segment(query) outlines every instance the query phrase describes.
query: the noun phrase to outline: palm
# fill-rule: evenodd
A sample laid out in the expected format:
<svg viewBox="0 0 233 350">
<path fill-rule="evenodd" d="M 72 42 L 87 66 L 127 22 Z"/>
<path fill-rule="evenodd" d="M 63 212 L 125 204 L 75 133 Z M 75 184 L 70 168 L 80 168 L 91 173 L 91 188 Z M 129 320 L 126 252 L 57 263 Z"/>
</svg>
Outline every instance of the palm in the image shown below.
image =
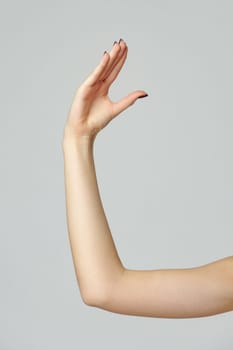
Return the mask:
<svg viewBox="0 0 233 350">
<path fill-rule="evenodd" d="M 122 39 L 118 44 L 116 41 L 110 53 L 105 53 L 99 64 L 78 89 L 72 104 L 67 122 L 67 126 L 77 135 L 90 135 L 97 134 L 102 129 L 116 116 L 135 102 L 137 98 L 145 94 L 144 90 L 138 90 L 133 92 L 118 102 L 112 102 L 108 95 L 111 84 L 117 77 L 127 57 L 128 48 L 125 42 Z"/>
<path fill-rule="evenodd" d="M 90 87 L 90 88 L 82 86 L 77 92 L 71 110 L 77 123 L 80 121 L 84 121 L 89 128 L 95 130 L 93 131 L 98 131 L 105 127 L 110 120 L 113 116 L 114 111 L 113 103 L 110 99 L 107 93 L 103 91 L 104 83 L 100 83 L 98 87 L 96 86 Z"/>
</svg>

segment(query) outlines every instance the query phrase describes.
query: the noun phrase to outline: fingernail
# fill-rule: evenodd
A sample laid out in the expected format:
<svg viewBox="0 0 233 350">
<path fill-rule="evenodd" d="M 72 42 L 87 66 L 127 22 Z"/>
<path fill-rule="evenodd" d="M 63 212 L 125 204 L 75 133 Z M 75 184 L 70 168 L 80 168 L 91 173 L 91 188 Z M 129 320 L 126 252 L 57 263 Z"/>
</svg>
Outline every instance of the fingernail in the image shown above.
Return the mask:
<svg viewBox="0 0 233 350">
<path fill-rule="evenodd" d="M 105 54 L 106 52 L 107 54 L 107 51 L 104 51 L 103 57 Z"/>
<path fill-rule="evenodd" d="M 139 96 L 138 98 L 143 98 L 148 96 L 148 94 L 144 94 L 146 95 Z"/>
<path fill-rule="evenodd" d="M 116 41 L 114 41 L 113 46 L 118 42 Z"/>
<path fill-rule="evenodd" d="M 120 39 L 118 43 L 119 43 L 124 40 L 121 38 Z"/>
</svg>

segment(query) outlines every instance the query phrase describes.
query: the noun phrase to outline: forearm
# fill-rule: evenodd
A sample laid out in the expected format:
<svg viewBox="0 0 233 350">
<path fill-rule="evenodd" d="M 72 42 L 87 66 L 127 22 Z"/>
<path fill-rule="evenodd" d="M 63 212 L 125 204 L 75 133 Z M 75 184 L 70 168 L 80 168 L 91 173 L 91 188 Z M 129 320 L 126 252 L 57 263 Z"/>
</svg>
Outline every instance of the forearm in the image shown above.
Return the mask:
<svg viewBox="0 0 233 350">
<path fill-rule="evenodd" d="M 63 143 L 64 167 L 65 183 L 67 223 L 71 250 L 75 271 L 82 298 L 87 304 L 98 303 L 98 300 L 104 299 L 121 275 L 124 269 L 117 252 L 103 208 L 97 182 L 93 154 L 94 142 L 88 139 L 80 140 L 64 136 Z"/>
</svg>

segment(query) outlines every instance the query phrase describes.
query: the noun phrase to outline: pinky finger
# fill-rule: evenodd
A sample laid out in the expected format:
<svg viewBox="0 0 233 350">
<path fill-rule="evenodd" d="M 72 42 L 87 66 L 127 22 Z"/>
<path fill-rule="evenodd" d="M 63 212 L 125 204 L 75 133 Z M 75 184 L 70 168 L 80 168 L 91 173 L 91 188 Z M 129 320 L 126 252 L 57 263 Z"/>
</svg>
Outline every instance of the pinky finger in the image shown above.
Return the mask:
<svg viewBox="0 0 233 350">
<path fill-rule="evenodd" d="M 91 86 L 95 85 L 99 78 L 102 74 L 106 68 L 110 59 L 110 56 L 108 52 L 106 51 L 105 51 L 103 56 L 99 64 L 94 70 L 88 77 L 84 82 L 84 85 L 88 86 L 92 87 Z"/>
</svg>

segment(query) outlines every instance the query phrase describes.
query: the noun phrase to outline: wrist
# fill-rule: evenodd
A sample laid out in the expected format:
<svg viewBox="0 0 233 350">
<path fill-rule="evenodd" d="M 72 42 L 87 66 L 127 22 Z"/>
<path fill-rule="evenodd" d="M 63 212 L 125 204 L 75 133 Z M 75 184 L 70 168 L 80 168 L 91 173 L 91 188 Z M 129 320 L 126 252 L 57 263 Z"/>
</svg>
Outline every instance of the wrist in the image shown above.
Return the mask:
<svg viewBox="0 0 233 350">
<path fill-rule="evenodd" d="M 88 147 L 93 146 L 95 139 L 96 135 L 78 135 L 73 131 L 65 127 L 64 130 L 62 144 L 64 148 L 67 145 L 74 145 L 82 147 Z"/>
<path fill-rule="evenodd" d="M 94 143 L 94 139 L 86 136 L 79 137 L 69 136 L 65 135 L 67 136 L 64 136 L 62 144 L 63 154 L 66 160 L 72 159 L 71 160 L 73 163 L 73 157 L 75 157 L 75 159 L 84 160 L 89 160 L 87 161 L 93 160 L 93 156 L 94 152 L 93 153 Z"/>
</svg>

